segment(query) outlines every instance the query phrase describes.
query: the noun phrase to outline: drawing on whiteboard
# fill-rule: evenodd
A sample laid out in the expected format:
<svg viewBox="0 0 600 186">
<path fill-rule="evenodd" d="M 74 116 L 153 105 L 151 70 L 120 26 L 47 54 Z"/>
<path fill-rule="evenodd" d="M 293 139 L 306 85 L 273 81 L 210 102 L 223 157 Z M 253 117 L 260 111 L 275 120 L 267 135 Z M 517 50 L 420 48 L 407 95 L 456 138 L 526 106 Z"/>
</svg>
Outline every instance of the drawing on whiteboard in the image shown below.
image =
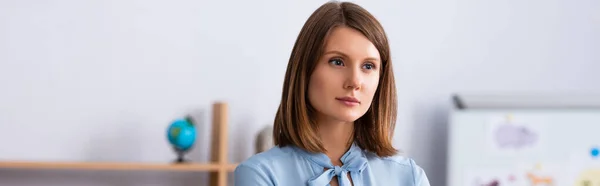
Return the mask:
<svg viewBox="0 0 600 186">
<path fill-rule="evenodd" d="M 527 176 L 530 181 L 531 185 L 534 186 L 549 186 L 554 185 L 554 180 L 552 177 L 542 176 L 538 176 L 534 174 L 530 173 L 528 173 Z"/>
<path fill-rule="evenodd" d="M 581 173 L 576 180 L 575 186 L 593 186 L 600 185 L 600 169 L 589 169 L 581 172 Z"/>
<path fill-rule="evenodd" d="M 588 150 L 581 150 L 577 151 L 572 155 L 570 165 L 571 176 L 569 180 L 569 185 L 578 186 L 595 186 L 600 185 L 600 148 L 597 146 L 593 146 Z"/>
<path fill-rule="evenodd" d="M 496 147 L 503 149 L 513 149 L 517 150 L 520 149 L 534 147 L 538 143 L 539 137 L 539 133 L 534 129 L 522 123 L 514 122 L 511 115 L 508 115 L 504 120 L 495 122 L 491 134 Z"/>
<path fill-rule="evenodd" d="M 600 156 L 600 149 L 596 147 L 595 147 L 591 149 L 590 152 L 591 156 L 594 158 L 599 158 Z"/>
<path fill-rule="evenodd" d="M 484 183 L 480 183 L 482 182 L 479 180 L 478 181 L 476 184 L 476 186 L 498 186 L 500 185 L 499 180 L 494 179 L 494 180 L 489 181 Z"/>
<path fill-rule="evenodd" d="M 558 184 L 557 183 L 557 178 L 561 175 L 559 171 L 561 170 L 559 165 L 552 165 L 548 166 L 547 164 L 543 165 L 540 163 L 538 163 L 533 166 L 532 170 L 530 165 L 529 167 L 526 171 L 525 175 L 528 181 L 529 185 L 534 186 L 547 186 L 560 185 Z"/>
<path fill-rule="evenodd" d="M 533 146 L 537 141 L 537 134 L 529 128 L 512 124 L 506 124 L 499 126 L 496 130 L 495 137 L 497 145 L 502 148 L 521 148 L 529 146 Z"/>
<path fill-rule="evenodd" d="M 517 182 L 516 176 L 515 176 L 511 174 L 504 174 L 506 175 L 486 176 L 478 177 L 474 179 L 474 186 L 503 186 L 518 185 Z"/>
<path fill-rule="evenodd" d="M 515 171 L 507 170 L 474 170 L 467 172 L 466 177 L 467 181 L 464 183 L 470 183 L 470 186 L 506 186 L 519 185 L 519 179 Z M 523 181 L 525 180 L 520 180 Z"/>
</svg>

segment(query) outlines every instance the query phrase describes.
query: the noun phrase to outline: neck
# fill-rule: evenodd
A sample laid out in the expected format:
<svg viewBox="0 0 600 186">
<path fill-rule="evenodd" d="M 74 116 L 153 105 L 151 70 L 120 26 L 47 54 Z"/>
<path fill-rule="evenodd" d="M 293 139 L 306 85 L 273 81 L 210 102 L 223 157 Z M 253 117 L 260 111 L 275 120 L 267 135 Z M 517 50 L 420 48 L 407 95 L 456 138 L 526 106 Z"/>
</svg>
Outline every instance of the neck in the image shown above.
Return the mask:
<svg viewBox="0 0 600 186">
<path fill-rule="evenodd" d="M 353 141 L 354 125 L 352 122 L 346 122 L 330 120 L 319 120 L 318 124 L 319 126 L 319 134 L 323 145 L 326 150 L 325 154 L 329 157 L 334 165 L 341 166 L 341 158 L 348 150 L 352 144 Z"/>
</svg>

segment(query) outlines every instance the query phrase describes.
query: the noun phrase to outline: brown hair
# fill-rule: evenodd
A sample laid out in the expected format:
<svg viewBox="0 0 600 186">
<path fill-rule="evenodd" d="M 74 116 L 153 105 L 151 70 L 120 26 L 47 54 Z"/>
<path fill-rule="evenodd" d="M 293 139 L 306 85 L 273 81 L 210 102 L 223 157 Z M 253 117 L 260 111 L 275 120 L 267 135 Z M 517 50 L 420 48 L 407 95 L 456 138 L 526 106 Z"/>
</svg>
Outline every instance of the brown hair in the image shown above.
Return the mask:
<svg viewBox="0 0 600 186">
<path fill-rule="evenodd" d="M 281 101 L 275 117 L 273 130 L 274 144 L 283 147 L 287 145 L 294 145 L 311 152 L 326 152 L 316 132 L 317 128 L 314 118 L 314 110 L 307 100 L 307 91 L 309 79 L 315 67 L 317 60 L 321 57 L 326 39 L 331 30 L 338 26 L 346 26 L 359 31 L 367 37 L 375 46 L 378 50 L 381 58 L 380 80 L 371 105 L 367 112 L 355 122 L 354 139 L 358 146 L 365 150 L 375 153 L 380 156 L 390 156 L 396 154 L 397 150 L 392 147 L 392 138 L 396 120 L 397 104 L 395 82 L 391 62 L 390 52 L 387 37 L 381 25 L 373 15 L 358 5 L 348 2 L 331 2 L 326 3 L 313 12 L 301 29 L 290 56 L 285 76 Z"/>
</svg>

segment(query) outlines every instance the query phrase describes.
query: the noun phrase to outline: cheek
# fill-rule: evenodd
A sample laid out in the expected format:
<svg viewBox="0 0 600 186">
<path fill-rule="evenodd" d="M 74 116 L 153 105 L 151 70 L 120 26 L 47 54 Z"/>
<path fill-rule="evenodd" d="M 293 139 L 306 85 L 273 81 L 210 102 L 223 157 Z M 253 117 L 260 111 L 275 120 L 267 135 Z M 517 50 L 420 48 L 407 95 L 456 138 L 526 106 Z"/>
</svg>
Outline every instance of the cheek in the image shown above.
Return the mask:
<svg viewBox="0 0 600 186">
<path fill-rule="evenodd" d="M 379 81 L 379 76 L 372 76 L 374 77 L 370 77 L 365 80 L 364 89 L 366 94 L 371 98 L 373 97 L 377 89 Z"/>
<path fill-rule="evenodd" d="M 312 75 L 310 78 L 309 83 L 308 89 L 309 99 L 312 100 L 318 100 L 322 99 L 323 96 L 325 91 L 326 86 L 325 77 L 323 77 L 323 73 L 319 72 L 321 71 L 316 70 Z"/>
</svg>

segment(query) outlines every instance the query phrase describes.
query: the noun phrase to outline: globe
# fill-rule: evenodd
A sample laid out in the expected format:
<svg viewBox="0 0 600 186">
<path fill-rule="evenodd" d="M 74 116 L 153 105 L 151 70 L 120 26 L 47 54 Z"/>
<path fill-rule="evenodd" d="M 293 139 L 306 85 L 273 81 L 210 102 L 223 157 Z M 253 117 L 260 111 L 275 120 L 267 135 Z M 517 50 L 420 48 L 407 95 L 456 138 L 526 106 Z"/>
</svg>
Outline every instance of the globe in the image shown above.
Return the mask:
<svg viewBox="0 0 600 186">
<path fill-rule="evenodd" d="M 193 147 L 195 143 L 196 139 L 196 131 L 195 124 L 190 117 L 184 117 L 186 118 L 174 120 L 168 127 L 167 132 L 167 138 L 169 143 L 177 154 L 177 158 L 175 162 L 180 163 L 185 162 L 184 155 L 190 151 Z"/>
</svg>

